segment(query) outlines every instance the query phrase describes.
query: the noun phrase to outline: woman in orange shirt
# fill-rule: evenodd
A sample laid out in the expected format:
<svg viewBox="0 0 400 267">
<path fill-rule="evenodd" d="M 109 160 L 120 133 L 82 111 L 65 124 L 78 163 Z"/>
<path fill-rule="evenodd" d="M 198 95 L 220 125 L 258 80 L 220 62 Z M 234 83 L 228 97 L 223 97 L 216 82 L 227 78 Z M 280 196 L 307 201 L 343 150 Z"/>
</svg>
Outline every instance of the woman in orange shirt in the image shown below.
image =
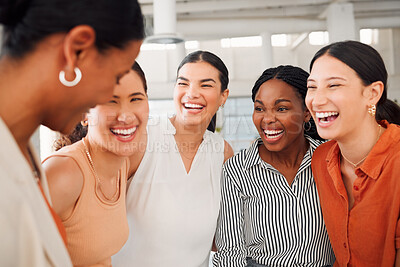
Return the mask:
<svg viewBox="0 0 400 267">
<path fill-rule="evenodd" d="M 400 266 L 400 134 L 400 127 L 385 120 L 377 121 L 377 118 L 387 118 L 396 123 L 400 121 L 400 109 L 387 99 L 387 91 L 386 87 L 387 75 L 384 63 L 378 52 L 370 46 L 354 41 L 345 41 L 328 45 L 317 52 L 311 62 L 311 72 L 308 81 L 307 106 L 316 122 L 318 132 L 322 138 L 333 140 L 321 145 L 313 154 L 312 167 L 319 194 L 326 227 L 336 256 L 335 266 Z M 390 108 L 385 107 L 389 104 Z"/>
</svg>

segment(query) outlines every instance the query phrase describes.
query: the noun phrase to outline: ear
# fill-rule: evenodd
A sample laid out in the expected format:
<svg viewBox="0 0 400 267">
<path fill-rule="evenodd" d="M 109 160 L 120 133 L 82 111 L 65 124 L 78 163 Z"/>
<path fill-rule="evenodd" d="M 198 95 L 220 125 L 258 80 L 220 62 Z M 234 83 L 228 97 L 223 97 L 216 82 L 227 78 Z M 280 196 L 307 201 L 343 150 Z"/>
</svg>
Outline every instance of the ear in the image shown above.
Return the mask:
<svg viewBox="0 0 400 267">
<path fill-rule="evenodd" d="M 67 34 L 64 39 L 63 49 L 63 53 L 66 63 L 65 70 L 67 78 L 74 79 L 75 75 L 74 74 L 74 69 L 77 65 L 77 62 L 80 57 L 84 56 L 87 50 L 95 47 L 95 43 L 96 37 L 95 30 L 91 27 L 87 25 L 80 25 L 71 29 Z"/>
<path fill-rule="evenodd" d="M 383 82 L 379 81 L 376 81 L 369 85 L 364 93 L 364 94 L 367 98 L 368 104 L 370 105 L 374 104 L 375 105 L 377 104 L 382 95 L 384 90 L 384 86 Z"/>
<path fill-rule="evenodd" d="M 310 120 L 311 116 L 311 114 L 309 110 L 307 109 L 309 108 L 305 108 L 304 113 L 304 122 L 308 122 Z"/>
<path fill-rule="evenodd" d="M 221 94 L 220 105 L 218 106 L 220 106 L 224 105 L 229 95 L 229 89 L 224 90 Z"/>
</svg>

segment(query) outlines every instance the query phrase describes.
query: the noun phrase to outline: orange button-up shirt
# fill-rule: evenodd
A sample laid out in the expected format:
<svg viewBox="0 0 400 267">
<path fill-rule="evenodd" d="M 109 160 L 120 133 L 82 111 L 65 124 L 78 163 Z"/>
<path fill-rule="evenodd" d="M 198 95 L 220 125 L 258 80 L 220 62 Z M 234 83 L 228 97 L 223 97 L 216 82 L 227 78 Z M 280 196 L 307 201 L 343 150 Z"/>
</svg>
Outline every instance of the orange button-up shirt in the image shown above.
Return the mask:
<svg viewBox="0 0 400 267">
<path fill-rule="evenodd" d="M 374 267 L 393 266 L 395 262 L 396 250 L 400 248 L 400 126 L 382 121 L 382 126 L 388 129 L 381 136 L 361 166 L 355 170 L 357 177 L 354 182 L 352 192 L 355 201 L 353 207 L 349 211 L 348 196 L 342 178 L 340 167 L 340 150 L 336 141 L 330 141 L 321 145 L 315 150 L 312 160 L 312 167 L 319 195 L 325 223 L 336 258 L 335 266 L 351 266 Z"/>
</svg>

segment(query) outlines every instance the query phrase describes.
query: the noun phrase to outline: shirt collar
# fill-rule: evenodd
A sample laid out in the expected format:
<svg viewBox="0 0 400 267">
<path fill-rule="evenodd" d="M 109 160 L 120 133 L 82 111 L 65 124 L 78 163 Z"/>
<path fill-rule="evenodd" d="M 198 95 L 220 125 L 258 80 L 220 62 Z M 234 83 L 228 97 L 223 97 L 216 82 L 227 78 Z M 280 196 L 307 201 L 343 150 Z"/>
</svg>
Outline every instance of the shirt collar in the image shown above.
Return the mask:
<svg viewBox="0 0 400 267">
<path fill-rule="evenodd" d="M 381 121 L 380 123 L 382 127 L 386 128 L 386 130 L 381 136 L 368 155 L 366 159 L 359 168 L 356 169 L 356 174 L 361 177 L 363 173 L 374 179 L 378 179 L 383 169 L 383 166 L 387 158 L 389 157 L 392 145 L 400 142 L 400 125 L 390 124 L 386 121 Z"/>
<path fill-rule="evenodd" d="M 256 139 L 246 151 L 246 155 L 243 167 L 246 171 L 247 170 L 253 166 L 264 163 L 266 166 L 271 168 L 275 170 L 271 165 L 263 161 L 259 155 L 259 153 L 258 149 L 259 145 L 263 145 L 263 141 L 262 141 L 261 137 L 260 137 Z M 312 156 L 314 151 L 322 142 L 317 140 L 315 140 L 307 135 L 305 135 L 305 137 L 309 142 L 310 146 L 305 155 L 305 158 L 308 154 L 309 155 L 310 160 Z M 302 166 L 300 166 L 301 170 Z"/>
<path fill-rule="evenodd" d="M 378 179 L 382 171 L 384 162 L 389 155 L 388 151 L 389 152 L 393 144 L 400 142 L 400 126 L 394 124 L 390 124 L 386 121 L 381 121 L 380 123 L 386 130 L 381 136 L 368 155 L 364 162 L 355 170 L 356 174 L 360 177 L 367 176 L 373 179 Z M 329 151 L 326 158 L 328 169 L 333 169 L 338 165 L 340 169 L 339 160 L 339 156 L 340 150 L 336 141 Z"/>
</svg>

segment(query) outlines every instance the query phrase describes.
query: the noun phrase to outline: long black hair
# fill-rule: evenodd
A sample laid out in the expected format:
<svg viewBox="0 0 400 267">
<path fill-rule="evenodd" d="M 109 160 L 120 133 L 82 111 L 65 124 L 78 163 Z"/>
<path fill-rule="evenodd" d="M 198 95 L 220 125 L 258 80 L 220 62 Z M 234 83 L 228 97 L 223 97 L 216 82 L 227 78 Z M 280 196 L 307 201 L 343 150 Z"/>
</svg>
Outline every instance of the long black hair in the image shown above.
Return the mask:
<svg viewBox="0 0 400 267">
<path fill-rule="evenodd" d="M 383 60 L 379 53 L 372 47 L 357 41 L 343 41 L 339 42 L 333 43 L 322 48 L 315 54 L 310 64 L 310 70 L 312 69 L 313 65 L 318 58 L 326 54 L 335 58 L 344 63 L 356 72 L 358 76 L 362 81 L 365 86 L 367 86 L 377 81 L 381 81 L 384 85 L 384 89 L 381 97 L 377 104 L 377 109 L 375 117 L 377 121 L 384 119 L 391 123 L 400 124 L 400 107 L 395 103 L 387 98 L 387 82 L 388 74 Z"/>
<path fill-rule="evenodd" d="M 210 52 L 198 50 L 187 55 L 182 61 L 178 67 L 177 72 L 178 76 L 179 71 L 185 64 L 190 63 L 194 63 L 203 61 L 208 63 L 217 69 L 219 73 L 219 77 L 221 84 L 221 92 L 224 92 L 228 88 L 229 78 L 229 73 L 227 68 L 223 61 L 216 55 Z M 216 114 L 214 114 L 207 128 L 210 131 L 215 132 L 216 126 Z"/>
<path fill-rule="evenodd" d="M 254 103 L 255 97 L 261 85 L 270 80 L 273 79 L 281 80 L 291 86 L 295 89 L 297 94 L 302 101 L 303 107 L 306 110 L 305 99 L 308 90 L 307 85 L 307 81 L 309 74 L 304 70 L 298 67 L 293 66 L 289 65 L 280 65 L 280 66 L 272 68 L 265 70 L 255 83 L 252 89 L 252 99 Z M 323 140 L 318 134 L 315 123 L 311 116 L 309 122 L 311 127 L 305 127 L 304 133 L 308 135 L 314 139 Z"/>
</svg>

